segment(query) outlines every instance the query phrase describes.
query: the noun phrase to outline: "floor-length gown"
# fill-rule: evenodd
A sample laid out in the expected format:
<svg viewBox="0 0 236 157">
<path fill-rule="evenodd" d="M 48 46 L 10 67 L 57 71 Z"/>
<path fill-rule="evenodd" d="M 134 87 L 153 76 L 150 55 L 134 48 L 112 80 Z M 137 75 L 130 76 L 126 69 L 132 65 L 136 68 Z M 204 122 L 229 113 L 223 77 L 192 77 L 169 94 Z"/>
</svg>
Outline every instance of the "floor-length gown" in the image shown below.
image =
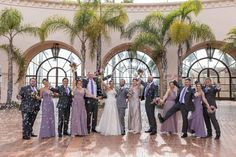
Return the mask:
<svg viewBox="0 0 236 157">
<path fill-rule="evenodd" d="M 87 127 L 87 115 L 85 106 L 85 102 L 84 97 L 85 91 L 80 91 L 77 89 L 75 89 L 74 92 L 74 96 L 72 104 L 71 124 L 71 135 L 86 135 L 88 134 Z"/>
<path fill-rule="evenodd" d="M 188 123 L 189 123 L 189 127 L 188 131 L 191 133 L 196 133 L 194 134 L 198 137 L 205 137 L 206 135 L 205 127 L 204 122 L 203 111 L 202 100 L 202 96 L 197 96 L 196 98 L 195 96 L 194 102 L 195 110 L 194 110 L 189 118 Z"/>
<path fill-rule="evenodd" d="M 44 90 L 42 94 L 43 94 L 42 109 L 42 116 L 41 125 L 40 129 L 39 138 L 43 138 L 54 137 L 55 135 L 55 122 L 54 109 L 54 105 L 52 97 L 49 90 Z"/>
<path fill-rule="evenodd" d="M 96 130 L 97 131 L 104 135 L 121 135 L 121 131 L 119 118 L 118 111 L 116 104 L 116 92 L 113 88 L 113 90 L 109 90 L 107 93 L 107 99 L 105 100 L 105 104 L 103 112 L 101 118 L 97 127 Z"/>
<path fill-rule="evenodd" d="M 177 115 L 176 113 L 174 114 L 170 117 L 163 123 L 162 122 L 161 128 L 161 132 L 164 132 L 177 133 L 178 129 L 177 131 Z M 175 91 L 171 91 L 168 96 L 164 105 L 163 111 L 163 115 L 165 115 L 168 110 L 175 104 L 176 94 L 176 92 Z"/>
<path fill-rule="evenodd" d="M 142 129 L 141 117 L 140 100 L 139 95 L 140 97 L 140 88 L 133 88 L 132 91 L 132 96 L 129 98 L 128 103 L 129 101 L 128 121 L 128 129 L 131 131 L 133 131 L 137 133 L 140 133 Z"/>
</svg>

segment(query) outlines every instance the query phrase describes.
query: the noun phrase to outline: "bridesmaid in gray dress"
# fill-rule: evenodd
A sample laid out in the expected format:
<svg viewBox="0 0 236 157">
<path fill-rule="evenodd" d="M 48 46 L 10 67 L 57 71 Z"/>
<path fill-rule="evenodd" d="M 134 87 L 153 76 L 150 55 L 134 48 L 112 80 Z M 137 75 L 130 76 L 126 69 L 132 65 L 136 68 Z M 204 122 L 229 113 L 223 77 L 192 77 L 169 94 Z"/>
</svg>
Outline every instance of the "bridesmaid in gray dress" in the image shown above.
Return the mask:
<svg viewBox="0 0 236 157">
<path fill-rule="evenodd" d="M 128 127 L 129 131 L 130 131 L 136 134 L 136 133 L 140 133 L 142 129 L 141 118 L 140 100 L 141 89 L 139 80 L 135 78 L 134 77 L 132 85 L 129 90 L 128 97 L 129 106 L 128 119 Z"/>
<path fill-rule="evenodd" d="M 165 115 L 168 110 L 175 104 L 175 100 L 177 96 L 177 94 L 175 90 L 175 86 L 172 81 L 170 82 L 169 83 L 169 88 L 166 93 L 164 97 L 163 96 L 163 100 L 165 103 L 163 109 L 163 115 Z M 172 133 L 177 133 L 178 129 L 177 128 L 177 117 L 176 113 L 174 114 L 170 117 L 163 123 L 162 122 L 161 128 L 161 132 L 167 132 L 171 134 Z"/>
<path fill-rule="evenodd" d="M 195 110 L 192 113 L 188 121 L 189 125 L 188 131 L 195 134 L 195 136 L 200 137 L 205 137 L 206 135 L 205 127 L 204 123 L 203 110 L 202 101 L 206 104 L 209 111 L 211 110 L 208 103 L 206 98 L 205 97 L 203 90 L 202 92 L 202 87 L 200 83 L 197 83 L 196 85 L 196 89 L 194 101 Z"/>
<path fill-rule="evenodd" d="M 52 97 L 52 93 L 49 89 L 50 87 L 49 83 L 47 79 L 43 79 L 43 81 L 44 87 L 40 89 L 40 97 L 43 99 L 42 104 L 42 116 L 41 125 L 40 129 L 39 138 L 45 138 L 54 137 L 55 135 L 55 122 L 54 109 L 54 105 Z"/>
<path fill-rule="evenodd" d="M 88 97 L 93 97 L 88 91 L 87 89 L 83 88 L 82 87 L 82 80 L 77 80 L 76 83 L 76 87 L 73 92 L 74 96 L 72 104 L 71 124 L 71 135 L 74 136 L 83 136 L 88 134 L 87 125 L 87 112 L 86 112 L 84 96 L 86 95 Z"/>
</svg>

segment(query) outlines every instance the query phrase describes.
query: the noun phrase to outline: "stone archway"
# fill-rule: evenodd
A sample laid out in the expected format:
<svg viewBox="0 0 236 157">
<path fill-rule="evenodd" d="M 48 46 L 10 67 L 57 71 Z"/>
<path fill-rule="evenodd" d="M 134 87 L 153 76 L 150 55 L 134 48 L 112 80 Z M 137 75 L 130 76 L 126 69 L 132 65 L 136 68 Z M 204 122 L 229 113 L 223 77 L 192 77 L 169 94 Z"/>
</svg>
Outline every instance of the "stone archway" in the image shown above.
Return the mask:
<svg viewBox="0 0 236 157">
<path fill-rule="evenodd" d="M 102 63 L 102 69 L 105 69 L 106 66 L 111 59 L 116 55 L 124 51 L 125 51 L 129 50 L 132 44 L 133 43 L 124 43 L 122 44 L 121 44 L 113 48 L 103 56 Z M 162 78 L 163 75 L 161 69 L 161 64 L 156 60 L 154 60 L 151 49 L 149 48 L 144 48 L 142 49 L 136 50 L 142 52 L 151 58 L 154 62 L 156 66 L 159 73 L 160 81 L 161 82 L 162 82 Z M 162 90 L 163 86 L 162 88 L 162 83 L 161 84 L 160 82 L 160 84 L 159 88 L 160 86 L 161 95 L 160 93 L 161 97 L 163 95 Z"/>
<path fill-rule="evenodd" d="M 59 48 L 62 49 L 63 49 L 67 50 L 71 52 L 80 58 L 80 53 L 74 48 L 70 45 L 67 44 L 60 41 L 53 40 L 51 41 L 47 41 L 38 43 L 32 46 L 28 49 L 27 49 L 23 55 L 23 56 L 25 59 L 25 68 L 27 69 L 32 59 L 41 52 L 45 50 L 50 49 L 53 47 L 53 44 L 57 43 Z M 24 79 L 26 75 L 26 71 L 25 74 L 23 78 L 19 82 L 19 87 L 23 86 L 24 84 L 25 79 Z"/>
</svg>

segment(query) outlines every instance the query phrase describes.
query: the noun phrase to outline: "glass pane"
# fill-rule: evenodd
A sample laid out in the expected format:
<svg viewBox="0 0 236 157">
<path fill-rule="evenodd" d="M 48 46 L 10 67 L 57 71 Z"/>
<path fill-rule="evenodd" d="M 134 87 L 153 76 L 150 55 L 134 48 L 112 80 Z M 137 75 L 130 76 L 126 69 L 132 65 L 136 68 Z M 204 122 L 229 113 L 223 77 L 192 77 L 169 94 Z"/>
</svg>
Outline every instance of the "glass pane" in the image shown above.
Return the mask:
<svg viewBox="0 0 236 157">
<path fill-rule="evenodd" d="M 148 75 L 152 74 L 155 78 L 156 76 L 155 81 L 158 82 L 159 82 L 159 73 L 157 69 L 156 65 L 152 59 L 147 55 L 142 52 L 138 51 L 134 56 L 134 52 L 131 56 L 131 52 L 123 51 L 125 52 L 120 52 L 120 53 L 116 55 L 110 60 L 105 68 L 105 76 L 111 74 L 114 69 L 114 74 L 113 78 L 116 85 L 118 86 L 119 84 L 119 80 L 121 79 L 125 79 L 128 86 L 129 85 L 130 85 L 132 81 L 133 77 L 137 76 L 137 73 L 138 69 L 143 69 L 144 71 L 143 79 L 146 80 Z M 121 59 L 122 57 L 123 61 L 121 61 L 120 57 Z M 129 57 L 133 56 L 132 57 L 132 58 Z"/>
<path fill-rule="evenodd" d="M 71 62 L 75 62 L 78 66 L 77 67 L 77 71 L 78 75 L 81 75 L 81 61 L 78 56 L 69 51 L 64 49 L 60 49 L 59 55 L 58 57 L 60 58 L 53 58 L 52 54 L 51 49 L 48 49 L 41 52 L 34 57 L 31 61 L 27 69 L 26 82 L 27 84 L 29 81 L 29 77 L 33 76 L 37 77 L 37 86 L 41 87 L 42 85 L 42 79 L 48 77 L 49 81 L 49 83 L 50 81 L 52 86 L 56 86 L 56 82 L 60 83 L 58 85 L 62 85 L 62 79 L 66 76 L 68 77 L 70 85 L 71 85 L 72 81 L 72 74 L 70 64 Z M 58 73 L 57 74 L 56 69 L 58 69 Z"/>
</svg>

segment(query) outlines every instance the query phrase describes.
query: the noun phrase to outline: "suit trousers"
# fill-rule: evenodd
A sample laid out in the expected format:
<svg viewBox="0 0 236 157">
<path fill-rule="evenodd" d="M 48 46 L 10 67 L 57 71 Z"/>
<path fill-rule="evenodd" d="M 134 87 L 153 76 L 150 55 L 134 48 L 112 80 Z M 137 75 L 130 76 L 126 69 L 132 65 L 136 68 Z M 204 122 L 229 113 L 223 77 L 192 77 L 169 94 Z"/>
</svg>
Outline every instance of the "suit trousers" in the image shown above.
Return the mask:
<svg viewBox="0 0 236 157">
<path fill-rule="evenodd" d="M 150 131 L 151 129 L 154 133 L 155 132 L 157 131 L 157 127 L 155 115 L 155 105 L 150 103 L 151 102 L 146 102 L 145 100 L 145 108 L 148 119 L 149 125 L 150 127 Z"/>
<path fill-rule="evenodd" d="M 221 133 L 219 124 L 216 118 L 216 112 L 210 113 L 209 114 L 206 107 L 203 107 L 203 112 L 204 120 L 206 125 L 207 131 L 207 132 L 210 136 L 212 133 L 211 123 L 212 123 L 215 130 L 216 131 L 216 135 L 220 135 L 220 133 Z"/>
<path fill-rule="evenodd" d="M 86 103 L 87 119 L 87 124 L 88 132 L 90 132 L 91 128 L 92 125 L 92 130 L 95 130 L 96 128 L 97 122 L 98 106 L 98 100 L 91 98 L 86 98 L 85 105 Z M 91 118 L 92 116 L 92 120 L 91 122 Z"/>
<path fill-rule="evenodd" d="M 63 129 L 63 134 L 69 133 L 68 132 L 68 126 L 70 115 L 70 106 L 65 107 L 67 108 L 58 108 L 58 134 L 61 135 L 62 135 L 62 131 Z"/>
<path fill-rule="evenodd" d="M 118 107 L 118 111 L 120 122 L 121 129 L 121 133 L 125 133 L 125 120 L 124 120 L 126 108 L 124 107 Z"/>
<path fill-rule="evenodd" d="M 33 131 L 33 127 L 38 111 L 34 111 L 32 112 L 22 112 L 22 121 L 23 133 L 23 137 L 30 137 Z"/>
<path fill-rule="evenodd" d="M 173 105 L 173 107 L 169 109 L 163 118 L 164 118 L 164 120 L 168 119 L 170 117 L 175 113 L 180 110 L 181 112 L 183 122 L 182 127 L 182 132 L 187 134 L 188 126 L 188 112 L 189 112 L 186 108 L 185 104 L 179 103 L 175 103 L 177 104 Z"/>
</svg>

